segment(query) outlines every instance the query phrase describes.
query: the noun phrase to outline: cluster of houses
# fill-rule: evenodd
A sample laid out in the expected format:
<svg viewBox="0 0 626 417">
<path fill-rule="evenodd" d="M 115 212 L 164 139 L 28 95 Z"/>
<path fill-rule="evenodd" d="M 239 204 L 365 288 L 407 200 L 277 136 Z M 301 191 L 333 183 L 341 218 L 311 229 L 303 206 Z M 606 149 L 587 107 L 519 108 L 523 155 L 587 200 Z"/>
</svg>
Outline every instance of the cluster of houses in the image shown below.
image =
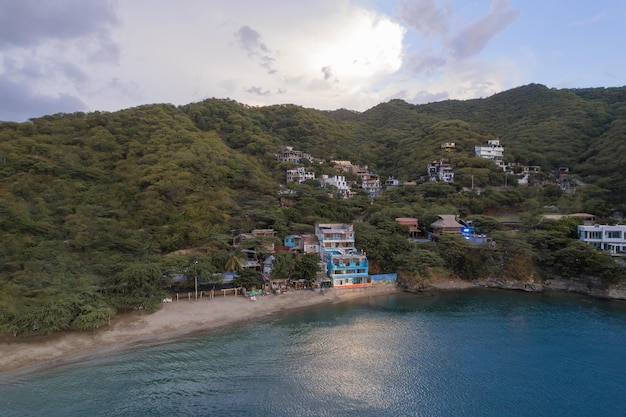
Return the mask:
<svg viewBox="0 0 626 417">
<path fill-rule="evenodd" d="M 317 179 L 322 186 L 329 185 L 334 185 L 343 197 L 348 198 L 355 194 L 352 189 L 354 182 L 347 180 L 345 174 L 352 173 L 359 177 L 358 185 L 372 198 L 379 196 L 383 191 L 383 186 L 390 187 L 399 185 L 399 181 L 390 176 L 383 184 L 377 174 L 369 172 L 367 165 L 356 165 L 348 161 L 330 161 L 338 174 L 333 176 L 326 175 Z M 519 164 L 509 164 L 504 161 L 504 148 L 499 139 L 488 140 L 487 144 L 475 146 L 475 156 L 492 161 L 505 172 L 518 174 L 517 182 L 523 186 L 529 184 L 529 175 L 540 172 L 540 166 L 526 166 Z M 454 183 L 454 170 L 449 158 L 440 158 L 429 163 L 426 168 L 428 181 Z M 300 165 L 302 160 L 306 160 L 312 163 L 320 163 L 324 161 L 301 151 L 295 150 L 289 146 L 285 146 L 275 156 L 281 162 L 289 162 Z M 299 166 L 286 171 L 286 181 L 301 183 L 307 180 L 316 179 L 316 173 L 303 166 Z M 441 143 L 441 152 L 446 153 L 457 152 L 456 143 L 452 142 Z M 415 184 L 413 181 L 405 184 Z"/>
<path fill-rule="evenodd" d="M 278 250 L 319 255 L 321 274 L 318 278 L 318 284 L 324 287 L 343 288 L 357 288 L 371 286 L 371 277 L 369 273 L 369 264 L 366 253 L 358 249 L 355 244 L 355 232 L 352 224 L 339 223 L 315 224 L 315 233 L 289 235 L 284 238 L 282 248 L 276 248 L 272 240 L 268 240 L 267 247 L 263 247 L 263 243 L 255 249 L 242 250 L 246 257 L 242 267 L 261 269 L 264 282 L 272 289 L 277 289 L 287 285 L 286 280 L 277 278 L 272 276 L 272 264 L 275 258 L 273 254 Z M 429 241 L 434 236 L 446 234 L 459 234 L 470 240 L 477 238 L 470 226 L 453 215 L 440 215 L 436 221 L 431 224 L 432 232 L 428 232 L 420 226 L 417 218 L 397 218 L 396 222 L 407 226 L 409 234 L 408 238 L 412 241 Z M 240 247 L 244 240 L 263 237 L 274 237 L 276 232 L 272 229 L 257 229 L 247 233 L 241 233 L 233 238 L 233 243 L 236 248 Z M 260 249 L 270 254 L 262 263 L 257 260 L 257 253 Z"/>
<path fill-rule="evenodd" d="M 380 196 L 383 190 L 379 175 L 369 172 L 367 165 L 361 165 L 353 164 L 349 161 L 335 160 L 330 163 L 332 163 L 337 175 L 323 175 L 322 178 L 317 178 L 321 186 L 331 185 L 337 188 L 339 194 L 346 198 L 352 197 L 356 194 L 353 190 L 354 182 L 347 180 L 345 174 L 350 173 L 355 174 L 359 179 L 357 185 L 366 192 L 371 199 Z M 313 163 L 319 163 L 323 161 L 301 151 L 295 150 L 289 146 L 285 146 L 275 155 L 279 162 L 289 162 L 300 165 L 303 159 Z M 315 180 L 316 176 L 315 172 L 303 166 L 299 166 L 293 169 L 286 170 L 286 178 L 287 182 L 293 182 L 302 183 L 307 180 Z"/>
<path fill-rule="evenodd" d="M 319 280 L 320 286 L 339 288 L 353 288 L 366 287 L 371 285 L 368 260 L 366 254 L 355 247 L 355 232 L 352 224 L 335 223 L 315 224 L 315 234 L 288 235 L 284 238 L 282 250 L 303 253 L 310 253 L 318 255 L 320 259 L 320 265 L 323 272 Z M 272 263 L 275 258 L 272 254 L 264 260 L 262 266 L 257 259 L 255 250 L 245 250 L 246 258 L 243 268 L 262 268 L 262 275 L 266 283 L 272 289 L 277 289 L 286 285 L 285 280 L 272 277 Z M 258 229 L 251 232 L 237 235 L 234 240 L 235 247 L 239 246 L 243 240 L 258 237 L 274 236 L 275 232 L 271 229 Z M 276 248 L 270 242 L 268 250 L 274 253 Z"/>
<path fill-rule="evenodd" d="M 504 147 L 498 138 L 493 140 L 488 140 L 486 144 L 475 146 L 474 153 L 476 157 L 491 161 L 504 171 L 509 173 L 518 172 L 520 177 L 517 180 L 519 184 L 524 185 L 529 184 L 529 174 L 540 172 L 540 166 L 527 166 L 516 163 L 509 164 L 504 161 Z M 454 174 L 453 169 L 448 158 L 443 158 L 429 163 L 427 168 L 429 181 L 450 182 L 454 182 Z M 454 142 L 446 142 L 441 145 L 442 152 L 456 152 L 456 145 Z"/>
<path fill-rule="evenodd" d="M 247 257 L 242 267 L 260 269 L 264 282 L 269 289 L 276 290 L 288 286 L 286 280 L 272 276 L 272 264 L 277 250 L 315 254 L 319 256 L 320 268 L 322 272 L 318 275 L 317 284 L 323 287 L 331 287 L 339 289 L 369 287 L 375 277 L 369 276 L 369 264 L 366 253 L 356 248 L 353 224 L 337 223 L 326 224 L 316 224 L 314 233 L 288 235 L 284 239 L 282 248 L 276 248 L 272 239 L 268 240 L 265 248 L 261 247 L 242 251 Z M 614 256 L 626 256 L 626 225 L 601 225 L 595 223 L 596 219 L 592 214 L 576 213 L 569 215 L 545 216 L 551 218 L 573 217 L 582 219 L 583 225 L 578 226 L 579 239 Z M 469 243 L 479 244 L 490 243 L 495 247 L 495 243 L 485 235 L 475 234 L 471 222 L 465 222 L 454 215 L 439 215 L 430 226 L 431 233 L 420 225 L 417 218 L 395 218 L 398 223 L 407 226 L 410 240 L 415 242 L 431 240 L 433 236 L 452 234 L 462 235 Z M 275 237 L 275 231 L 271 229 L 257 229 L 247 233 L 241 233 L 233 238 L 234 247 L 240 247 L 244 240 L 265 237 Z M 257 255 L 258 250 L 264 250 L 270 254 L 263 262 L 259 262 Z"/>
</svg>

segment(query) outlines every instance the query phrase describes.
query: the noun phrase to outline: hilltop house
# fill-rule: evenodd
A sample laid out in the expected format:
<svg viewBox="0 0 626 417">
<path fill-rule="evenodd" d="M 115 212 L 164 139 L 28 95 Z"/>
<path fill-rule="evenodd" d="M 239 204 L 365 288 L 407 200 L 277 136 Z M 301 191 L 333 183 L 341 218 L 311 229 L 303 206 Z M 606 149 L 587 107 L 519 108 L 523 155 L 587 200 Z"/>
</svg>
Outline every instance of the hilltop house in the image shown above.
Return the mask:
<svg viewBox="0 0 626 417">
<path fill-rule="evenodd" d="M 319 255 L 324 264 L 328 278 L 332 286 L 336 288 L 355 288 L 371 286 L 369 275 L 368 261 L 365 253 L 359 251 L 355 246 L 355 236 L 352 224 L 315 224 L 315 233 L 320 243 Z"/>
</svg>

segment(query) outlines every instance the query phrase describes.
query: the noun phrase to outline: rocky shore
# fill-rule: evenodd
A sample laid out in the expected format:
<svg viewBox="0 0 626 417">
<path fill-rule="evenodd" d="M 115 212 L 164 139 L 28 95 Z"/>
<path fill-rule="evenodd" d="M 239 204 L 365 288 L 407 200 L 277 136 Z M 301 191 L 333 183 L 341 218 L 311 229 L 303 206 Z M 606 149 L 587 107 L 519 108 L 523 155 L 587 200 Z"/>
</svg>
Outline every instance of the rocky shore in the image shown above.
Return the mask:
<svg viewBox="0 0 626 417">
<path fill-rule="evenodd" d="M 608 285 L 602 284 L 599 280 L 592 277 L 586 277 L 582 279 L 569 279 L 547 280 L 543 282 L 537 282 L 533 280 L 523 281 L 516 280 L 496 279 L 468 281 L 457 278 L 452 278 L 448 279 L 440 278 L 426 280 L 414 286 L 408 286 L 402 289 L 410 292 L 414 292 L 440 290 L 453 290 L 482 287 L 533 292 L 554 291 L 570 292 L 600 298 L 622 300 L 626 300 L 626 283 Z"/>
</svg>

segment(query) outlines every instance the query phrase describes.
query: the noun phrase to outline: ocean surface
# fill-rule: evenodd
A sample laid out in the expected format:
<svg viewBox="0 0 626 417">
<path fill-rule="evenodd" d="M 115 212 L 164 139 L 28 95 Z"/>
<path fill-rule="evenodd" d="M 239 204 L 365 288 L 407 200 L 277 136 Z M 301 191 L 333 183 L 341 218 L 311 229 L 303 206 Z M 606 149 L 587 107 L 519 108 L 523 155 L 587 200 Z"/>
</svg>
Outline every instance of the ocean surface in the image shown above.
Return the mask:
<svg viewBox="0 0 626 417">
<path fill-rule="evenodd" d="M 335 305 L 323 305 L 280 314 L 157 345 L 136 347 L 129 351 L 107 353 L 93 359 L 27 375 L 6 375 L 0 379 L 0 416 L 553 416 L 626 416 L 626 302 L 599 300 L 564 294 L 534 294 L 491 290 L 471 290 L 426 294 L 392 294 Z"/>
</svg>

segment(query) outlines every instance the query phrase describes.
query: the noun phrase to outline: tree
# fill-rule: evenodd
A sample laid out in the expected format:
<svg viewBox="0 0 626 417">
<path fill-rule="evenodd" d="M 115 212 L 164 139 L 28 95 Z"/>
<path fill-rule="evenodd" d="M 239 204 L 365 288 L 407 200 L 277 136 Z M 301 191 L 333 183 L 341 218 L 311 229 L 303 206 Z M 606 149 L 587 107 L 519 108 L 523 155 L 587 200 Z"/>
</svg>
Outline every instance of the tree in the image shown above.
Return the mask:
<svg viewBox="0 0 626 417">
<path fill-rule="evenodd" d="M 109 290 L 112 294 L 114 303 L 121 307 L 133 307 L 154 308 L 156 303 L 160 302 L 163 294 L 163 285 L 161 269 L 157 264 L 145 264 L 135 263 L 127 266 L 113 278 L 113 282 L 109 286 Z"/>
<path fill-rule="evenodd" d="M 294 252 L 278 252 L 275 256 L 272 265 L 272 271 L 271 273 L 273 277 L 285 279 L 290 283 L 293 278 L 298 266 L 298 254 Z"/>
<path fill-rule="evenodd" d="M 440 270 L 444 268 L 446 264 L 445 260 L 436 252 L 423 247 L 412 247 L 411 250 L 404 259 L 402 268 L 410 272 L 418 274 L 423 277 L 429 277 L 434 270 Z"/>
<path fill-rule="evenodd" d="M 260 274 L 258 270 L 251 268 L 245 268 L 240 272 L 239 272 L 232 282 L 235 287 L 243 287 L 249 290 L 254 287 L 258 288 L 261 286 L 262 282 L 260 278 Z"/>
<path fill-rule="evenodd" d="M 472 215 L 465 218 L 466 222 L 470 221 L 475 233 L 484 234 L 488 234 L 501 229 L 500 222 L 495 218 L 490 216 L 480 215 Z"/>
<path fill-rule="evenodd" d="M 305 280 L 309 283 L 314 282 L 317 276 L 317 273 L 321 271 L 320 263 L 320 259 L 317 254 L 310 253 L 306 253 L 299 256 L 296 268 L 293 275 L 293 278 L 299 280 Z"/>
<path fill-rule="evenodd" d="M 234 249 L 230 254 L 225 266 L 226 271 L 233 272 L 241 271 L 245 262 L 245 253 L 238 249 Z"/>
</svg>

